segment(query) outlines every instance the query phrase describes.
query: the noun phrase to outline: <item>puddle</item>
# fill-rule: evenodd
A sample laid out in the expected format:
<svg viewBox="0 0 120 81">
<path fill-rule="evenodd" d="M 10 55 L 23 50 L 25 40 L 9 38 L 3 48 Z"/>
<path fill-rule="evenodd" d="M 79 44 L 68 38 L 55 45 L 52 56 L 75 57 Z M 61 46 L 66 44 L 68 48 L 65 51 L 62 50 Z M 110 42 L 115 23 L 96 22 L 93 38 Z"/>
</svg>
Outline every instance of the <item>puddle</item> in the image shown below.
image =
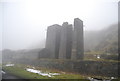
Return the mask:
<svg viewBox="0 0 120 81">
<path fill-rule="evenodd" d="M 4 66 L 14 66 L 14 64 L 7 64 Z"/>
<path fill-rule="evenodd" d="M 51 73 L 43 72 L 39 70 L 32 69 L 28 68 L 25 69 L 29 72 L 36 73 L 43 76 L 54 77 L 56 75 L 60 75 L 60 73 Z"/>
</svg>

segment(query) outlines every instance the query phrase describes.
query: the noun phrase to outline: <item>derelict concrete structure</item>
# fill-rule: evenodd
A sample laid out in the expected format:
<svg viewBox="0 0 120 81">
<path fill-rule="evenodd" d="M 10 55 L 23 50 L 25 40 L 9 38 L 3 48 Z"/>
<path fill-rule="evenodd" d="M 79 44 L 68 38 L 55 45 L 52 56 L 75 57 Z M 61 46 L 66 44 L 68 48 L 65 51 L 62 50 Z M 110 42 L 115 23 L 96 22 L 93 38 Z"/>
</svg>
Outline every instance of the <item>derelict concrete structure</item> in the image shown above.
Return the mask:
<svg viewBox="0 0 120 81">
<path fill-rule="evenodd" d="M 62 26 L 56 24 L 48 27 L 47 32 L 46 45 L 46 49 L 47 49 L 49 53 L 49 57 L 47 58 L 64 59 L 77 59 L 82 60 L 84 57 L 84 49 L 83 34 L 83 20 L 82 22 L 79 18 L 75 18 L 74 21 L 74 29 L 71 24 L 69 24 L 66 22 L 63 23 Z"/>
<path fill-rule="evenodd" d="M 73 44 L 72 53 L 72 57 L 73 59 L 77 59 L 82 60 L 84 56 L 84 44 L 83 40 L 84 42 L 83 37 L 83 20 L 82 22 L 79 18 L 75 18 L 74 20 L 74 24 L 73 37 Z"/>
<path fill-rule="evenodd" d="M 61 35 L 60 44 L 59 57 L 61 59 L 71 59 L 71 55 L 72 43 L 72 25 L 70 25 L 66 22 L 64 22 L 61 29 Z"/>
<path fill-rule="evenodd" d="M 59 55 L 59 50 L 60 40 L 60 36 L 61 26 L 56 24 L 55 25 L 49 26 L 47 29 L 47 33 L 46 44 L 45 48 L 48 50 L 50 55 L 49 58 L 56 58 L 57 59 Z"/>
</svg>

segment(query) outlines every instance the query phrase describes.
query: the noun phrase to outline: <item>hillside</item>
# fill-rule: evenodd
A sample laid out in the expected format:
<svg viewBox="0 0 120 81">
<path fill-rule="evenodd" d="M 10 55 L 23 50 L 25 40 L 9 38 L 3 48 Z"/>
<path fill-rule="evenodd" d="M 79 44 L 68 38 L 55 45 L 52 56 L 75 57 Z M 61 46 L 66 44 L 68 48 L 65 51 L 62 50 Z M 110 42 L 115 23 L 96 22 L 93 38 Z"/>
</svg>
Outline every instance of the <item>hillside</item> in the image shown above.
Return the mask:
<svg viewBox="0 0 120 81">
<path fill-rule="evenodd" d="M 105 29 L 98 31 L 89 31 L 84 33 L 85 37 L 84 35 L 84 39 L 85 51 L 101 51 L 105 53 L 111 53 L 109 54 L 113 53 L 117 53 L 118 45 L 118 26 L 116 25 L 111 25 L 111 26 Z"/>
</svg>

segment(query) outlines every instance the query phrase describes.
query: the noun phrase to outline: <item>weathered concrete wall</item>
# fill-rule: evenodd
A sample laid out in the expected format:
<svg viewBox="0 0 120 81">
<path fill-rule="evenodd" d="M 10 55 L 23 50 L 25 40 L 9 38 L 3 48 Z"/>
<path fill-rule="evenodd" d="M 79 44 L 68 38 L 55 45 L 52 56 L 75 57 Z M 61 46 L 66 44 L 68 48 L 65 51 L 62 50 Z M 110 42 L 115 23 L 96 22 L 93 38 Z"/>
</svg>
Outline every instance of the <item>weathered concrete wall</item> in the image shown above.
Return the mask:
<svg viewBox="0 0 120 81">
<path fill-rule="evenodd" d="M 75 18 L 74 21 L 74 27 L 73 38 L 73 42 L 72 55 L 72 59 L 78 59 L 82 60 L 84 57 L 84 48 L 83 35 L 83 21 L 79 20 L 81 19 Z"/>
<path fill-rule="evenodd" d="M 64 22 L 61 29 L 61 35 L 60 44 L 59 57 L 61 59 L 71 59 L 71 55 L 72 43 L 72 25 L 68 25 L 68 23 L 66 22 Z"/>
<path fill-rule="evenodd" d="M 61 26 L 56 24 L 55 25 L 49 26 L 47 30 L 47 34 L 46 43 L 46 48 L 49 52 L 50 56 L 49 54 L 49 58 L 58 58 L 59 52 L 60 36 Z"/>
</svg>

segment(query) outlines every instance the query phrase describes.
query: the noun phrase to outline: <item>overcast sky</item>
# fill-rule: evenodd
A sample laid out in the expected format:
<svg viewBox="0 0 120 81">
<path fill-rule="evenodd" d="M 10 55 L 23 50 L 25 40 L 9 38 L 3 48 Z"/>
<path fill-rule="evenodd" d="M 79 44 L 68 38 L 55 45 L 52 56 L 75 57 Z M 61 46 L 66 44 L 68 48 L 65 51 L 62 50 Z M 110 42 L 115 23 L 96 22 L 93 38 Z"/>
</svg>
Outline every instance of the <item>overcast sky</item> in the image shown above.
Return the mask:
<svg viewBox="0 0 120 81">
<path fill-rule="evenodd" d="M 116 24 L 118 20 L 118 1 L 120 0 L 1 0 L 0 5 L 0 14 L 0 39 L 1 37 L 0 42 L 0 49 L 12 49 L 16 50 L 21 49 L 25 49 L 30 48 L 36 46 L 41 47 L 43 43 L 41 42 L 45 41 L 46 36 L 46 32 L 47 26 L 49 26 L 55 24 L 59 24 L 61 25 L 62 23 L 67 21 L 68 22 L 71 24 L 73 24 L 74 17 L 75 18 L 79 18 L 83 21 L 84 25 L 84 30 L 99 30 L 109 26 L 112 24 Z"/>
</svg>

